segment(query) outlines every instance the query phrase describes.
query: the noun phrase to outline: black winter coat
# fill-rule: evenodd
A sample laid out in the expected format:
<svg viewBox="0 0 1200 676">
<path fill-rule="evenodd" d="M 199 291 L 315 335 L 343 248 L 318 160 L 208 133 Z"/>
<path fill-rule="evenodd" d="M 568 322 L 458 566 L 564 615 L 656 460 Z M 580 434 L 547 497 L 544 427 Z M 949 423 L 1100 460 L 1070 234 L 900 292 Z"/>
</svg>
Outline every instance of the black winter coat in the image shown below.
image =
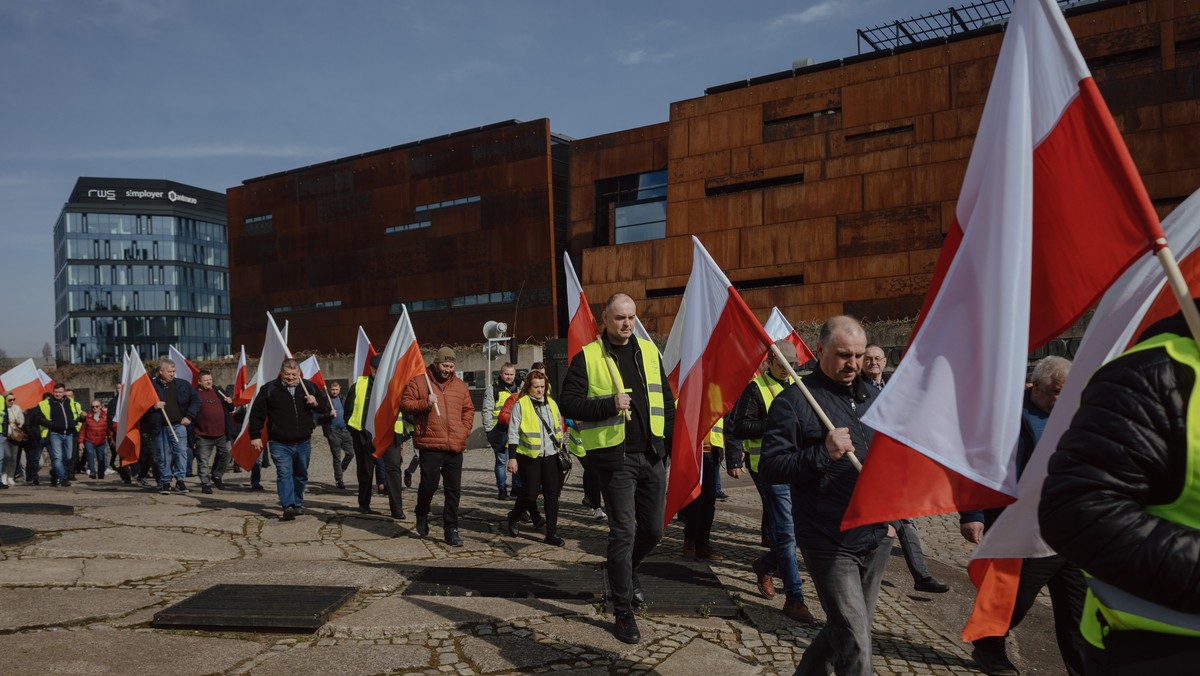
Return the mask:
<svg viewBox="0 0 1200 676">
<path fill-rule="evenodd" d="M 305 389 L 298 384 L 293 395 L 279 379 L 267 383 L 255 399 L 251 410 L 248 431 L 250 439 L 259 439 L 265 422 L 269 440 L 284 443 L 296 443 L 310 439 L 315 427 L 314 412 L 318 415 L 328 414 L 328 402 L 321 394 L 320 388 L 310 381 L 304 380 L 304 384 L 316 400 L 316 407 L 309 407 L 305 400 Z"/>
<path fill-rule="evenodd" d="M 1082 393 L 1080 406 L 1051 459 L 1039 507 L 1042 538 L 1060 554 L 1093 576 L 1152 602 L 1187 613 L 1200 613 L 1200 530 L 1169 522 L 1146 513 L 1146 506 L 1172 503 L 1182 492 L 1186 475 L 1188 406 L 1195 382 L 1195 373 L 1159 348 L 1121 356 L 1097 370 Z M 1180 314 L 1151 326 L 1138 341 L 1164 333 L 1190 334 Z"/>
</svg>

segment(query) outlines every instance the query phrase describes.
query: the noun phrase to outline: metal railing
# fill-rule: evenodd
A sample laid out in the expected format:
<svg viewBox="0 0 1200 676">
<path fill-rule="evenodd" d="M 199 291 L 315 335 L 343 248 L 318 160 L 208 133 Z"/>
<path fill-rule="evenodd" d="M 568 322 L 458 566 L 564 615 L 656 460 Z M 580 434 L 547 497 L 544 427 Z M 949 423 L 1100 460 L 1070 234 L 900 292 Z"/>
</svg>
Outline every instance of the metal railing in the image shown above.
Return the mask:
<svg viewBox="0 0 1200 676">
<path fill-rule="evenodd" d="M 982 0 L 972 3 L 858 30 L 858 54 L 864 53 L 864 44 L 870 52 L 881 52 L 934 39 L 944 38 L 987 27 L 1006 23 L 1011 13 L 1011 0 Z M 1095 3 L 1099 0 L 1058 0 L 1059 7 L 1065 9 L 1076 6 Z"/>
</svg>

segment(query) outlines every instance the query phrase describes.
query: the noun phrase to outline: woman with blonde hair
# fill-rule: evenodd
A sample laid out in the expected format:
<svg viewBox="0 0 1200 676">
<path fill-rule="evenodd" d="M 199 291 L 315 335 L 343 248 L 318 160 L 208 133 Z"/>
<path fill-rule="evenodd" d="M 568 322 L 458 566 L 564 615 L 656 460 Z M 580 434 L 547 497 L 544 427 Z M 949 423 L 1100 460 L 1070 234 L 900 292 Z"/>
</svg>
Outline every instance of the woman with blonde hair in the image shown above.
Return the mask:
<svg viewBox="0 0 1200 676">
<path fill-rule="evenodd" d="M 547 393 L 548 380 L 545 374 L 539 371 L 530 371 L 522 387 L 511 413 L 508 439 L 509 459 L 507 469 L 513 473 L 519 472 L 524 482 L 524 491 L 517 500 L 507 519 L 507 533 L 514 537 L 519 535 L 519 517 L 525 510 L 535 508 L 538 492 L 544 496 L 546 532 L 544 543 L 561 547 L 565 542 L 556 532 L 561 487 L 559 455 L 564 443 L 564 421 L 557 404 Z"/>
</svg>

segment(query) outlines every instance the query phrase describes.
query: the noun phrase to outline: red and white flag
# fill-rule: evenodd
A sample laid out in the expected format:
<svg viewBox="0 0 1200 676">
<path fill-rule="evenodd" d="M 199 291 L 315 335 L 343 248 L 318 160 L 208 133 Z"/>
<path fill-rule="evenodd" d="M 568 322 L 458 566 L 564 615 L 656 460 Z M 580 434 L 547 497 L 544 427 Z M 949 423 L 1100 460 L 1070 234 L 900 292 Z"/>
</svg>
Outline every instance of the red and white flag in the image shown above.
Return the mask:
<svg viewBox="0 0 1200 676">
<path fill-rule="evenodd" d="M 255 384 L 263 384 L 277 378 L 280 366 L 285 359 L 293 358 L 278 327 L 268 312 L 264 343 L 254 378 Z M 230 450 L 231 456 L 238 465 L 246 470 L 250 470 L 261 453 L 253 449 L 248 431 L 251 415 L 248 409 L 241 428 Z M 254 391 L 248 408 L 253 409 L 253 404 L 263 389 L 259 385 Z M 261 434 L 265 446 L 266 440 L 266 428 Z"/>
<path fill-rule="evenodd" d="M 303 378 L 311 381 L 323 390 L 327 387 L 321 371 L 316 355 L 312 355 L 299 364 Z"/>
<path fill-rule="evenodd" d="M 380 364 L 377 368 L 369 402 L 364 417 L 364 429 L 372 434 L 375 458 L 381 457 L 394 440 L 394 426 L 400 411 L 400 402 L 403 391 L 408 382 L 424 372 L 425 364 L 406 309 L 402 304 L 402 312 L 384 350 L 380 356 Z"/>
<path fill-rule="evenodd" d="M 878 431 L 842 524 L 844 528 L 907 517 L 1001 506 L 1016 497 L 1015 445 L 1018 436 L 1027 354 L 1073 324 L 1134 260 L 1152 250 L 1163 234 L 1141 180 L 1054 0 L 1025 0 L 1015 5 L 1006 33 L 956 209 L 956 222 L 947 235 L 918 324 L 904 359 L 862 421 Z"/>
<path fill-rule="evenodd" d="M 45 390 L 39 376 L 40 370 L 36 368 L 35 364 L 32 359 L 26 359 L 1 375 L 0 376 L 0 392 L 12 392 L 16 398 L 16 404 L 24 410 L 34 407 L 42 400 Z"/>
<path fill-rule="evenodd" d="M 764 329 L 772 341 L 785 340 L 793 344 L 797 351 L 799 365 L 815 360 L 815 355 L 808 347 L 792 325 L 777 307 L 773 307 L 772 312 L 764 324 Z"/>
<path fill-rule="evenodd" d="M 668 481 L 664 526 L 700 492 L 702 476 L 702 444 L 715 422 L 732 407 L 761 364 L 771 340 L 743 300 L 697 238 L 693 237 L 694 249 L 693 264 L 683 301 L 689 310 L 682 322 L 677 316 L 668 341 L 669 345 L 677 345 L 679 382 L 671 455 L 671 469 Z"/>
<path fill-rule="evenodd" d="M 653 339 L 638 317 L 635 314 L 634 321 L 634 335 L 645 340 L 653 342 Z M 660 351 L 660 357 L 661 355 L 661 349 Z"/>
<path fill-rule="evenodd" d="M 985 533 L 984 539 L 973 555 L 968 570 L 978 589 L 973 613 L 963 632 L 964 640 L 972 641 L 982 637 L 1005 635 L 1014 606 L 1021 559 L 1047 556 L 1054 553 L 1041 538 L 1038 517 L 1038 507 L 1049 459 L 1077 411 L 1084 387 L 1100 366 L 1123 353 L 1149 325 L 1178 311 L 1178 302 L 1166 287 L 1166 278 L 1156 257 L 1148 254 L 1131 266 L 1105 294 L 1089 323 L 1062 391 L 1018 484 L 1018 498 Z M 1200 247 L 1200 194 L 1199 190 L 1177 207 L 1163 223 L 1163 229 L 1177 248 L 1181 266 L 1190 287 L 1200 281 L 1200 256 L 1194 255 Z"/>
<path fill-rule="evenodd" d="M 169 358 L 175 364 L 176 368 L 177 377 L 184 378 L 194 387 L 198 387 L 199 381 L 199 369 L 196 367 L 173 346 L 172 344 L 169 348 Z"/>
<path fill-rule="evenodd" d="M 37 371 L 37 375 L 40 383 L 45 394 L 51 394 L 55 386 L 55 381 L 40 368 Z"/>
<path fill-rule="evenodd" d="M 256 386 L 248 382 L 247 361 L 244 344 L 242 345 L 235 375 L 234 390 L 232 398 L 235 406 L 240 406 L 248 404 L 252 400 L 255 387 Z"/>
<path fill-rule="evenodd" d="M 563 262 L 566 279 L 566 296 L 569 322 L 567 340 L 567 359 L 569 363 L 584 346 L 596 340 L 599 335 L 596 320 L 592 312 L 568 254 L 564 251 Z"/>
<path fill-rule="evenodd" d="M 363 328 L 359 325 L 354 356 L 353 369 L 354 378 L 370 375 L 370 359 L 378 354 L 367 337 Z M 353 379 L 350 384 L 353 385 Z"/>
<path fill-rule="evenodd" d="M 124 356 L 122 375 L 122 387 L 115 416 L 116 422 L 115 442 L 122 467 L 138 462 L 141 450 L 141 440 L 140 421 L 146 413 L 152 410 L 159 400 L 158 395 L 135 348 L 130 348 L 130 352 Z"/>
</svg>

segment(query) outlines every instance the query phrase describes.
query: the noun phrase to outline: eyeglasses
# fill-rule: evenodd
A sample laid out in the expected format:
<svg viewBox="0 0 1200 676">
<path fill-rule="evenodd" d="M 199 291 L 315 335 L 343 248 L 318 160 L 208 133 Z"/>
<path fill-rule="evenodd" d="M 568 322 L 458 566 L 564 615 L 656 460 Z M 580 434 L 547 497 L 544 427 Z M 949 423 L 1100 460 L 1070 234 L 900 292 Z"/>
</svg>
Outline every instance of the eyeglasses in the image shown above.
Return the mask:
<svg viewBox="0 0 1200 676">
<path fill-rule="evenodd" d="M 90 408 L 97 409 L 102 407 L 99 405 L 94 405 Z"/>
</svg>

